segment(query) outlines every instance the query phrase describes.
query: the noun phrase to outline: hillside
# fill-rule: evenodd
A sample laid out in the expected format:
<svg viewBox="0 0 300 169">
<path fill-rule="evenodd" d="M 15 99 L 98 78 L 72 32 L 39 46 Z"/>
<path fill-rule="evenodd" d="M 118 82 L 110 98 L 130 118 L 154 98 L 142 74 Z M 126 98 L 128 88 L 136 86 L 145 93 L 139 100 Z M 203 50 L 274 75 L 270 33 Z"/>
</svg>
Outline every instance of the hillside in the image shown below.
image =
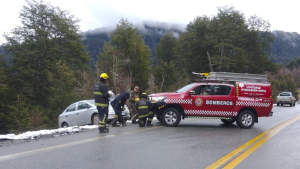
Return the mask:
<svg viewBox="0 0 300 169">
<path fill-rule="evenodd" d="M 137 25 L 137 32 L 142 35 L 145 43 L 151 50 L 151 61 L 155 55 L 155 50 L 160 40 L 166 32 L 172 32 L 175 37 L 179 37 L 182 32 L 184 32 L 184 25 L 180 25 L 164 23 L 160 22 L 152 22 L 148 21 Z M 97 59 L 97 54 L 98 56 L 100 50 L 103 46 L 105 42 L 109 41 L 110 34 L 114 31 L 114 28 L 100 28 L 95 30 L 84 32 L 83 37 L 84 35 L 83 43 L 87 46 L 87 50 L 90 54 L 91 60 L 91 64 L 92 68 L 94 68 L 95 62 Z"/>
<path fill-rule="evenodd" d="M 271 56 L 270 56 L 273 60 L 274 62 L 279 63 L 287 64 L 290 60 L 298 58 L 300 55 L 300 36 L 298 33 L 292 32 L 294 33 L 289 32 L 277 31 L 273 31 L 272 33 L 274 37 L 274 41 L 270 44 L 271 46 Z"/>
<path fill-rule="evenodd" d="M 300 55 L 300 36 L 298 33 L 294 33 L 279 31 L 273 31 L 272 33 L 274 37 L 274 41 L 270 44 L 271 50 L 270 57 L 273 62 L 287 64 L 290 60 L 298 58 Z M 148 45 L 151 50 L 151 60 L 155 55 L 155 50 L 160 40 L 165 33 L 169 31 L 173 33 L 175 37 L 179 37 L 185 30 L 183 25 L 170 24 L 166 23 L 152 22 L 145 22 L 136 26 L 139 34 L 142 34 L 145 44 Z M 84 38 L 83 43 L 87 46 L 87 50 L 90 52 L 90 56 L 92 60 L 92 68 L 97 58 L 98 53 L 99 55 L 99 51 L 103 46 L 104 42 L 109 41 L 109 37 L 113 29 L 108 29 L 102 28 L 97 30 L 89 31 L 84 33 Z"/>
<path fill-rule="evenodd" d="M 270 44 L 271 50 L 270 57 L 273 62 L 287 64 L 290 60 L 298 58 L 300 55 L 300 36 L 298 33 L 292 32 L 277 31 L 273 31 L 272 33 L 274 37 L 274 41 Z M 137 25 L 136 26 L 138 33 L 142 35 L 144 40 L 145 44 L 148 45 L 151 50 L 151 61 L 155 55 L 155 50 L 160 40 L 166 32 L 172 32 L 175 37 L 179 37 L 181 33 L 185 32 L 185 25 L 179 25 L 166 23 L 156 22 L 152 22 L 148 21 Z M 86 45 L 86 49 L 89 53 L 91 59 L 90 64 L 93 69 L 97 59 L 97 55 L 99 54 L 99 50 L 103 47 L 104 43 L 109 41 L 111 33 L 113 32 L 115 28 L 101 28 L 90 31 L 84 32 L 82 42 Z M 4 54 L 5 53 L 2 47 L 0 47 L 0 53 Z M 6 59 L 10 60 L 9 58 Z"/>
</svg>

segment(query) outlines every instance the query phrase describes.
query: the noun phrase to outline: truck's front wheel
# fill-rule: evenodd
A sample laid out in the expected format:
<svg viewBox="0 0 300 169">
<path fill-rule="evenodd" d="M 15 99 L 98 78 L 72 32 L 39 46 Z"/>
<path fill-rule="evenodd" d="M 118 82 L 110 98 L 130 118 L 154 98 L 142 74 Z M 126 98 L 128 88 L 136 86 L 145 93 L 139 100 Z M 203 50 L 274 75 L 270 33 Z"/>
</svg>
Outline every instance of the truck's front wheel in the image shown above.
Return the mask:
<svg viewBox="0 0 300 169">
<path fill-rule="evenodd" d="M 243 111 L 238 115 L 237 120 L 237 125 L 241 128 L 249 129 L 250 128 L 254 125 L 255 121 L 255 117 L 253 112 L 249 110 L 244 110 L 246 111 Z"/>
<path fill-rule="evenodd" d="M 162 114 L 161 119 L 163 123 L 167 126 L 171 126 L 173 127 L 178 125 L 181 119 L 180 114 L 178 110 L 173 108 L 169 108 L 165 110 Z"/>
</svg>

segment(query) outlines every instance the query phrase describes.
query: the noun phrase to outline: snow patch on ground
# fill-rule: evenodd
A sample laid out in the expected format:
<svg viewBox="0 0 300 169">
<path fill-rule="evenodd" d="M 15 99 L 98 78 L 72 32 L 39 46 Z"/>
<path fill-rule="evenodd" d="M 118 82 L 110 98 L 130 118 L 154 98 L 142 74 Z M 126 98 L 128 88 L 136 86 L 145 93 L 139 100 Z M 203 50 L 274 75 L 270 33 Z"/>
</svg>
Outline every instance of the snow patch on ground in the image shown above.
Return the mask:
<svg viewBox="0 0 300 169">
<path fill-rule="evenodd" d="M 83 130 L 86 129 L 94 129 L 99 127 L 96 125 L 87 125 L 85 126 L 75 126 L 66 128 L 52 129 L 47 130 L 31 131 L 26 132 L 18 135 L 12 134 L 0 135 L 0 141 L 7 140 L 21 140 L 38 139 L 44 137 L 42 136 L 47 136 L 52 135 L 50 136 L 56 137 L 61 135 L 74 134 L 78 133 Z"/>
</svg>

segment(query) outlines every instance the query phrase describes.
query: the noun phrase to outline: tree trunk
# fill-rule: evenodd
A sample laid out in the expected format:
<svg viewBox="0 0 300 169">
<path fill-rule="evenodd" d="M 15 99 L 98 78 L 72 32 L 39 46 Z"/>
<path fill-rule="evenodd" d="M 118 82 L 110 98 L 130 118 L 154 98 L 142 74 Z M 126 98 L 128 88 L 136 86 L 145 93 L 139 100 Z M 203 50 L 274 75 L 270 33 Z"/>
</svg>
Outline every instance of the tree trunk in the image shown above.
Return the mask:
<svg viewBox="0 0 300 169">
<path fill-rule="evenodd" d="M 210 56 L 209 52 L 207 50 L 207 54 L 210 67 L 210 71 L 213 72 L 214 72 L 213 69 Z"/>
</svg>

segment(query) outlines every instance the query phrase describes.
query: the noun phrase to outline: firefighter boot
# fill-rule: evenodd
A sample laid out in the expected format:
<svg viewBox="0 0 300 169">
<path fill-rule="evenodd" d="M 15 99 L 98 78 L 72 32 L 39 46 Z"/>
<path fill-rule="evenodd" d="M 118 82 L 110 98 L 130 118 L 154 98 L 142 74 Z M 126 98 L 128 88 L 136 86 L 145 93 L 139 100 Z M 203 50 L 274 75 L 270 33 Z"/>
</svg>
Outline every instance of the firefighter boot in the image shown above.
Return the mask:
<svg viewBox="0 0 300 169">
<path fill-rule="evenodd" d="M 117 118 L 114 118 L 112 122 L 112 127 L 119 127 L 119 125 L 117 123 Z"/>
<path fill-rule="evenodd" d="M 145 120 L 140 119 L 138 125 L 139 123 L 139 127 L 144 127 L 145 125 Z"/>
<path fill-rule="evenodd" d="M 106 130 L 104 127 L 100 127 L 99 129 L 99 133 L 108 133 L 109 131 L 110 130 Z"/>
<path fill-rule="evenodd" d="M 148 120 L 147 122 L 147 126 L 152 126 L 154 125 L 150 123 L 153 121 Z"/>
</svg>

